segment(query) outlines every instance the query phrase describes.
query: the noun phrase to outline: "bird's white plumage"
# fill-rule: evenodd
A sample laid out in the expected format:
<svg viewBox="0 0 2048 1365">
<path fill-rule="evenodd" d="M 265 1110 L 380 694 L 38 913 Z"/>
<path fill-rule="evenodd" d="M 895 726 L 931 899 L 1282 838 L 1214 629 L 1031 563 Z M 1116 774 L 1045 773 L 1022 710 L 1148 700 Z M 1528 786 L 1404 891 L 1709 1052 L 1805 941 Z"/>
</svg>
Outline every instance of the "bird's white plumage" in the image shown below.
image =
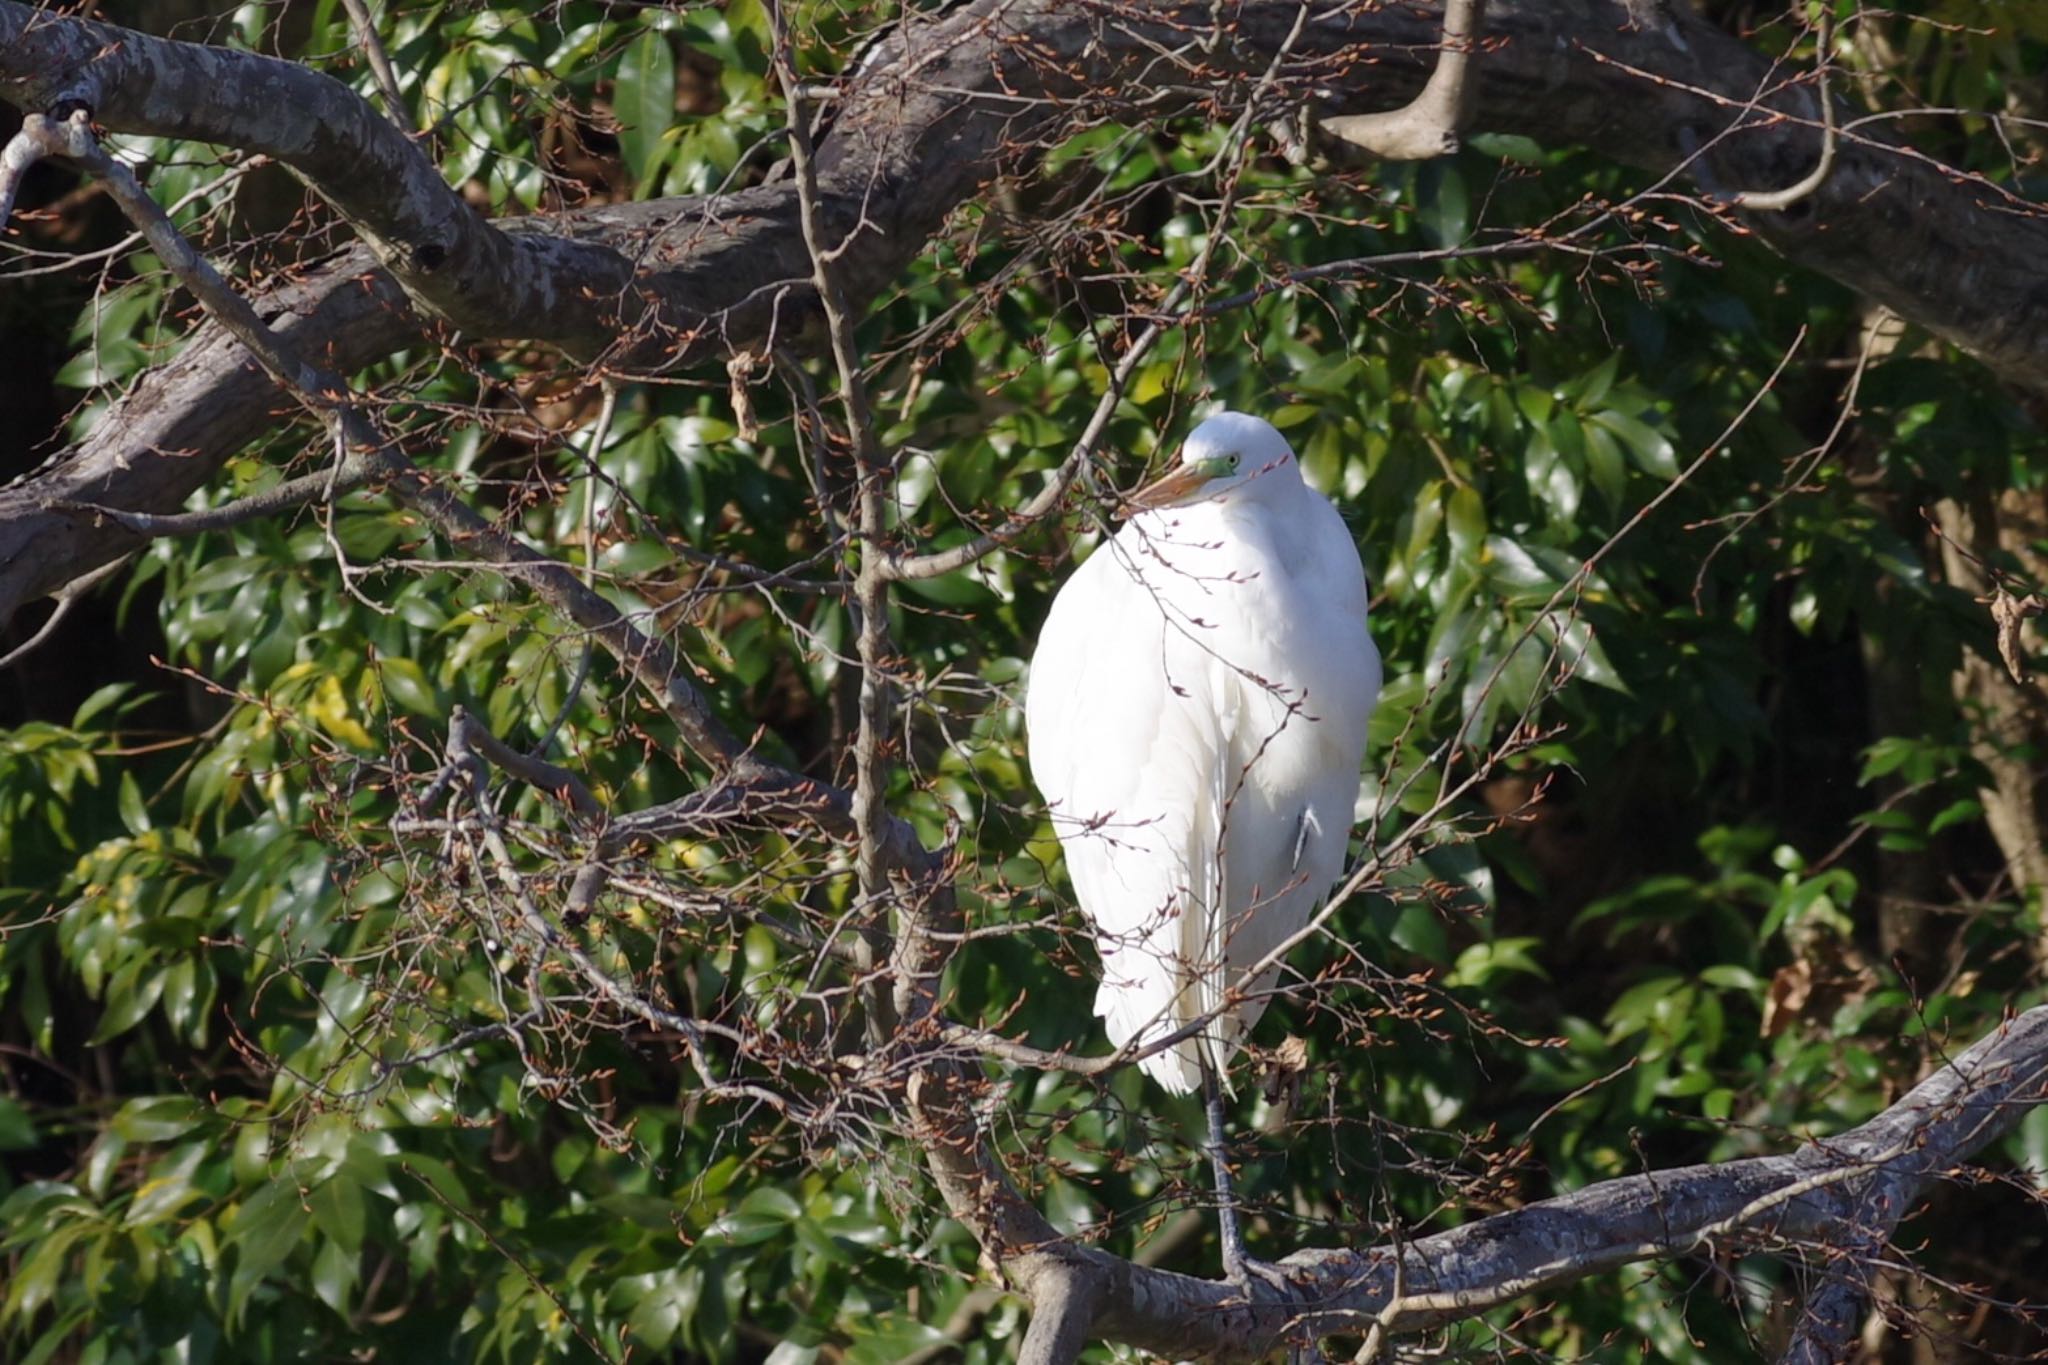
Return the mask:
<svg viewBox="0 0 2048 1365">
<path fill-rule="evenodd" d="M 1380 688 L 1380 658 L 1367 632 L 1365 575 L 1346 527 L 1328 500 L 1305 484 L 1285 439 L 1263 420 L 1225 412 L 1202 423 L 1184 444 L 1178 487 L 1189 500 L 1139 513 L 1084 563 L 1057 595 L 1032 662 L 1026 701 L 1029 753 L 1082 908 L 1095 925 L 1104 968 L 1095 1006 L 1116 1046 L 1161 1038 L 1239 995 L 1202 1033 L 1142 1063 L 1171 1092 L 1199 1086 L 1204 1046 L 1219 1072 L 1261 1014 L 1278 967 L 1246 981 L 1246 970 L 1303 927 L 1343 866 L 1370 713 Z"/>
</svg>

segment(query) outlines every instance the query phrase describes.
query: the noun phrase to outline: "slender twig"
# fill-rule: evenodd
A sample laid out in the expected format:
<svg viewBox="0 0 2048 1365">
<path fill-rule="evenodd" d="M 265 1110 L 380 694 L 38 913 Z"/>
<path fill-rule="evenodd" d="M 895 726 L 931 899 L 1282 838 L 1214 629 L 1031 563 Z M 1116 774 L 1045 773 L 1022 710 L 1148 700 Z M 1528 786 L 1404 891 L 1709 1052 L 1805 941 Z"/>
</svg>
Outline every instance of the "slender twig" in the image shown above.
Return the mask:
<svg viewBox="0 0 2048 1365">
<path fill-rule="evenodd" d="M 1047 484 L 1001 525 L 946 550 L 914 556 L 892 557 L 885 566 L 889 577 L 906 581 L 935 577 L 967 567 L 1014 540 L 1058 509 L 1074 484 L 1090 466 L 1104 431 L 1123 399 L 1132 375 L 1169 327 L 1182 319 L 1182 304 L 1205 284 L 1218 245 L 1228 237 L 1226 228 L 1239 196 L 1248 135 L 1260 108 L 1262 92 L 1271 88 L 1304 29 L 1308 13 L 1306 4 L 1297 12 L 1292 29 L 1276 52 L 1213 164 L 1233 156 L 1238 159 L 1216 214 L 1217 228 L 1208 233 L 1194 261 L 1181 273 L 1146 325 L 1111 369 L 1108 382 L 1079 438 Z"/>
<path fill-rule="evenodd" d="M 56 607 L 29 639 L 0 657 L 0 670 L 5 670 L 35 651 L 51 638 L 80 601 L 102 584 L 110 580 L 125 567 L 132 556 L 121 556 L 75 579 L 55 594 Z"/>
<path fill-rule="evenodd" d="M 797 186 L 802 233 L 813 264 L 814 281 L 825 322 L 854 460 L 858 564 L 853 582 L 860 678 L 853 798 L 857 877 L 863 912 L 860 930 L 858 974 L 867 981 L 891 950 L 884 927 L 892 893 L 887 845 L 889 815 L 886 798 L 894 648 L 889 636 L 888 507 L 892 467 L 879 448 L 868 391 L 855 344 L 853 312 L 837 266 L 839 255 L 865 225 L 864 219 L 838 244 L 826 242 L 814 149 L 793 66 L 790 41 L 780 3 L 768 5 L 775 32 L 775 67 L 785 95 L 792 168 Z M 893 993 L 871 990 L 864 1026 L 869 1048 L 881 1048 L 895 1031 L 897 1009 Z"/>
<path fill-rule="evenodd" d="M 609 435 L 617 406 L 618 386 L 607 378 L 601 382 L 602 395 L 600 409 L 589 436 L 585 453 L 586 469 L 584 482 L 583 530 L 584 548 L 583 583 L 586 590 L 595 591 L 598 548 L 596 504 L 600 480 L 600 456 Z M 556 715 L 532 747 L 531 752 L 537 756 L 545 754 L 573 712 L 588 678 L 595 651 L 594 641 L 585 638 L 572 679 Z"/>
<path fill-rule="evenodd" d="M 43 503 L 46 508 L 103 518 L 136 534 L 153 538 L 178 537 L 227 529 L 251 521 L 271 518 L 307 505 L 326 501 L 361 489 L 389 471 L 367 452 L 352 452 L 340 462 L 316 473 L 287 480 L 260 492 L 208 509 L 183 513 L 154 514 L 85 501 L 53 499 Z"/>
<path fill-rule="evenodd" d="M 401 131 L 411 135 L 417 131 L 399 86 L 394 70 L 364 0 L 342 0 L 358 41 L 363 47 L 386 108 L 387 117 Z"/>
<path fill-rule="evenodd" d="M 519 1271 L 534 1291 L 554 1305 L 559 1320 L 566 1324 L 595 1360 L 605 1363 L 613 1358 L 574 1309 L 548 1280 L 537 1273 L 483 1220 L 444 1193 L 434 1180 L 408 1161 L 401 1159 L 397 1164 L 452 1216 L 462 1221 L 506 1263 Z"/>
</svg>

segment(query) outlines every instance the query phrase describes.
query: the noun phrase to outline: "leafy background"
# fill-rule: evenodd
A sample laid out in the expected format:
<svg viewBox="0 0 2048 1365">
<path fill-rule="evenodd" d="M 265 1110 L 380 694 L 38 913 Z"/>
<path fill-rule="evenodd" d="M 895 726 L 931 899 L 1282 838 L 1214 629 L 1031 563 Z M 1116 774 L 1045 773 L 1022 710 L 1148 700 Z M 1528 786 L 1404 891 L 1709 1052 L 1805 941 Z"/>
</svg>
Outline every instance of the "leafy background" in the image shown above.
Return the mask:
<svg viewBox="0 0 2048 1365">
<path fill-rule="evenodd" d="M 942 547 L 1042 486 L 1095 405 L 1124 313 L 1227 230 L 1216 295 L 1248 289 L 1278 269 L 1572 226 L 1597 253 L 1484 256 L 1275 293 L 1165 337 L 1115 413 L 1104 481 L 1128 485 L 1212 402 L 1270 416 L 1342 509 L 1365 556 L 1389 682 L 1375 721 L 1366 849 L 1439 799 L 1431 746 L 1522 740 L 1436 827 L 1426 859 L 1352 901 L 1296 965 L 1343 980 L 1274 1009 L 1259 1038 L 1307 1040 L 1298 1093 L 1241 1103 L 1259 1249 L 1443 1226 L 1618 1173 L 1773 1150 L 1875 1114 L 1933 1059 L 2043 995 L 2039 888 L 2015 884 L 1983 820 L 1985 721 L 1952 684 L 1966 659 L 1995 657 L 1988 613 L 1945 569 L 1927 508 L 2041 491 L 2048 457 L 2033 411 L 1974 365 L 1910 332 L 1873 342 L 1870 308 L 1591 156 L 1497 135 L 1422 167 L 1299 166 L 1256 139 L 1231 222 L 1211 220 L 1219 126 L 1090 129 L 959 217 L 861 326 L 891 446 L 905 451 L 895 513 L 906 539 Z M 935 1213 L 903 1143 L 853 1132 L 824 1147 L 734 1107 L 699 1103 L 673 1049 L 623 1031 L 568 1029 L 531 1054 L 494 1037 L 435 1051 L 506 1010 L 498 943 L 416 885 L 420 867 L 385 832 L 460 703 L 507 737 L 542 734 L 573 696 L 561 751 L 624 809 L 689 791 L 673 738 L 597 659 L 514 588 L 467 569 L 391 567 L 346 590 L 321 527 L 305 518 L 155 546 L 0 695 L 0 1351 L 19 1361 L 371 1359 L 1005 1360 L 1022 1310 L 977 1286 L 971 1240 Z M 834 565 L 787 394 L 758 384 L 759 429 L 742 431 L 721 373 L 623 389 L 595 493 L 576 455 L 597 410 L 595 387 L 520 348 L 402 356 L 369 374 L 437 468 L 660 618 L 736 728 L 808 771 L 845 770 L 849 625 L 829 595 L 740 593 L 708 555 L 828 581 Z M 679 11 L 392 1 L 381 20 L 396 69 L 450 181 L 499 214 L 753 183 L 781 153 L 766 19 L 755 0 Z M 921 679 L 893 806 L 959 852 L 970 924 L 1017 928 L 964 950 L 947 983 L 957 1011 L 1044 1045 L 1083 1044 L 1090 963 L 1023 760 L 1016 690 L 1054 588 L 1102 527 L 1085 505 L 1056 527 L 903 596 L 891 627 Z M 1178 1215 L 1200 1191 L 1195 1110 L 1140 1083 L 1010 1071 L 1001 1094 L 1014 1164 L 1059 1224 L 1213 1274 L 1209 1226 Z M 14 469 L 28 468 L 177 346 L 189 322 L 152 257 L 46 274 L 16 254 L 0 304 Z M 1800 1273 L 1768 1258 L 1703 1257 L 1603 1278 L 1449 1333 L 1460 1352 L 1703 1362 L 1745 1358 L 1782 1328 Z M 1896 1283 L 1931 1331 L 1879 1344 L 1884 1360 L 2041 1347 L 2024 1318 L 1980 1305 L 2039 1298 L 2048 1109 L 2007 1144 L 2017 1178 L 1944 1187 L 1911 1229 L 1933 1279 Z M 1839 5 L 1837 57 L 1872 104 L 2026 111 L 2038 97 L 2048 21 L 2021 0 L 1919 0 L 1879 14 Z M 130 138 L 153 191 L 218 258 L 253 273 L 312 258 L 340 237 L 283 176 L 224 166 L 212 148 Z M 676 998 L 713 1013 L 783 1009 L 810 965 L 760 928 L 667 932 L 644 911 L 595 930 Z M 107 5 L 115 22 L 297 57 L 372 92 L 336 2 L 283 6 Z M 829 916 L 846 902 L 845 863 L 821 848 L 677 844 L 667 866 L 754 905 Z M 1929 151 L 2034 196 L 2036 133 L 1965 114 L 1913 128 Z M 45 170 L 21 244 L 68 255 L 119 239 L 111 210 Z M 334 524 L 353 563 L 434 557 L 417 526 L 364 494 Z M 806 71 L 840 70 L 886 13 L 819 7 L 796 16 Z M 223 502 L 308 457 L 308 433 L 284 428 L 204 498 Z M 1810 60 L 1811 35 L 1775 11 L 1720 4 L 1759 41 Z M 1027 226 L 1100 190 L 1096 232 L 1048 248 Z M 1545 607 L 1597 555 L 1569 617 Z M 1573 676 L 1560 688 L 1546 645 L 1561 634 Z"/>
</svg>

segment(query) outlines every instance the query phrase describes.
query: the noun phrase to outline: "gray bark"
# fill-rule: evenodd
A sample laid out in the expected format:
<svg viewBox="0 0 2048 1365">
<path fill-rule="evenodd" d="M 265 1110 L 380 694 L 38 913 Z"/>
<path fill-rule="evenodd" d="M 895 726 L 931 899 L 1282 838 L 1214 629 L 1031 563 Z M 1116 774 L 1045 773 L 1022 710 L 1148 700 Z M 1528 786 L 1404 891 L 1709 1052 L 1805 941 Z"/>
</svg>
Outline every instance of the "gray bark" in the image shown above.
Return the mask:
<svg viewBox="0 0 2048 1365">
<path fill-rule="evenodd" d="M 301 349 L 330 349 L 343 369 L 396 349 L 408 331 L 390 312 L 399 297 L 475 338 L 547 341 L 620 370 L 672 368 L 789 341 L 814 325 L 812 270 L 792 184 L 491 224 L 466 207 L 414 146 L 344 86 L 286 62 L 110 29 L 0 0 L 0 96 L 31 110 L 82 98 L 107 128 L 202 139 L 277 156 L 324 196 L 368 245 L 380 310 L 325 301 L 345 280 L 327 272 L 270 303 L 303 308 Z M 1123 7 L 1056 0 L 983 0 L 901 26 L 848 81 L 818 152 L 819 216 L 850 303 L 860 308 L 884 290 L 962 202 L 1065 132 L 1092 121 L 1231 112 L 1256 86 L 1299 15 L 1291 0 Z M 1630 165 L 1686 176 L 1707 192 L 1787 184 L 1812 166 L 1819 135 L 1813 102 L 1762 55 L 1679 9 L 1640 22 L 1611 0 L 1523 0 L 1490 7 L 1473 124 L 1584 144 Z M 1828 180 L 1790 212 L 1752 215 L 1753 229 L 1792 260 L 1840 280 L 2032 387 L 2048 389 L 2048 221 L 2005 199 L 2003 191 L 1859 130 L 1845 130 Z M 168 511 L 270 420 L 271 397 L 237 346 L 209 329 L 54 472 L 0 494 L 0 619 L 133 547 L 132 537 L 48 513 L 49 500 L 96 501 L 143 511 Z M 1440 15 L 1432 8 L 1317 1 L 1270 93 L 1338 115 L 1398 106 L 1419 92 L 1435 62 Z M 139 437 L 150 427 L 174 433 L 170 442 Z"/>
<path fill-rule="evenodd" d="M 1926 1186 L 2011 1130 L 2031 1107 L 2048 1099 L 2048 1006 L 2034 1008 L 1954 1058 L 1879 1117 L 1837 1138 L 1815 1141 L 1792 1153 L 1620 1178 L 1390 1248 L 1298 1251 L 1281 1262 L 1295 1291 L 1290 1302 L 1273 1295 L 1247 1305 L 1233 1286 L 1139 1267 L 1093 1250 L 1065 1247 L 1040 1254 L 1093 1267 L 1103 1287 L 1095 1333 L 1174 1358 L 1259 1360 L 1288 1341 L 1342 1333 L 1361 1336 L 1376 1319 L 1391 1333 L 1409 1333 L 1479 1314 L 1488 1308 L 1629 1263 L 1713 1248 L 1791 1246 L 1850 1255 L 1882 1245 Z M 1831 1347 L 1833 1325 L 1852 1318 L 1865 1289 L 1860 1271 L 1845 1262 L 1814 1304 L 1811 1336 L 1795 1336 L 1794 1349 Z"/>
</svg>

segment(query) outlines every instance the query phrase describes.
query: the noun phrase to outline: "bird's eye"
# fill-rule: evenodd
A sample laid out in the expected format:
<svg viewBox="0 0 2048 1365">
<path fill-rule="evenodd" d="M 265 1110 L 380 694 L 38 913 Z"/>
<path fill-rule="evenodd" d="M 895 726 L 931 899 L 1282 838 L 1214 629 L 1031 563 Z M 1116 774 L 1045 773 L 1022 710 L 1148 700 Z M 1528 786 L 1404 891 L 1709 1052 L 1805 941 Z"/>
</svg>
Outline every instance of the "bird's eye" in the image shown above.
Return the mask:
<svg viewBox="0 0 2048 1365">
<path fill-rule="evenodd" d="M 1233 471 L 1238 468 L 1240 461 L 1240 455 L 1236 452 L 1232 452 L 1228 457 L 1228 462 L 1229 466 Z"/>
</svg>

